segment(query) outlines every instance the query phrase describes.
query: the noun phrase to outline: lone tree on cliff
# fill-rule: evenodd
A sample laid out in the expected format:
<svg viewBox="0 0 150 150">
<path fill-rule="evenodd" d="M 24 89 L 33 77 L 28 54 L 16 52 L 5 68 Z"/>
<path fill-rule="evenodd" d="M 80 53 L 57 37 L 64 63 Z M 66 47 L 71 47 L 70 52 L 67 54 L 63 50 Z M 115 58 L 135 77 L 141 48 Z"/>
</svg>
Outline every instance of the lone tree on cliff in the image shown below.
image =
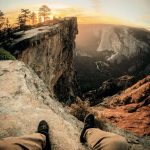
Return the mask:
<svg viewBox="0 0 150 150">
<path fill-rule="evenodd" d="M 35 12 L 32 12 L 30 18 L 31 16 L 32 24 L 33 25 L 35 25 L 37 22 L 37 16 Z"/>
<path fill-rule="evenodd" d="M 28 20 L 29 20 L 30 16 L 31 13 L 29 9 L 21 9 L 21 15 L 24 19 L 25 23 L 25 25 Z"/>
<path fill-rule="evenodd" d="M 21 9 L 21 13 L 18 17 L 18 23 L 21 29 L 24 29 L 28 20 L 30 19 L 30 13 L 31 13 L 29 9 Z"/>
<path fill-rule="evenodd" d="M 0 29 L 1 29 L 5 22 L 4 14 L 0 9 Z"/>
<path fill-rule="evenodd" d="M 49 18 L 49 17 L 51 10 L 48 6 L 44 5 L 42 5 L 39 9 L 39 14 L 38 12 L 39 16 L 39 22 L 42 22 L 42 16 L 44 20 L 44 22 L 48 20 Z"/>
<path fill-rule="evenodd" d="M 25 21 L 22 15 L 19 15 L 17 19 L 18 23 L 20 27 L 20 29 L 23 29 L 25 26 Z"/>
</svg>

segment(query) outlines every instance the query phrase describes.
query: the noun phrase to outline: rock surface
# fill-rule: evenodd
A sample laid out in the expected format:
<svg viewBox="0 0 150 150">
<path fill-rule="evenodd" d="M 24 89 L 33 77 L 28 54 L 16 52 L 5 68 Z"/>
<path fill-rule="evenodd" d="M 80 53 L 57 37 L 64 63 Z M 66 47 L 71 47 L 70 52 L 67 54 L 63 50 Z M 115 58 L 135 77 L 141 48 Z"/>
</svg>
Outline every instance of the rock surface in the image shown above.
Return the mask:
<svg viewBox="0 0 150 150">
<path fill-rule="evenodd" d="M 134 76 L 130 76 L 126 75 L 127 76 L 123 76 L 119 78 L 115 78 L 115 79 L 113 78 L 102 83 L 102 84 L 98 89 L 91 91 L 88 92 L 84 94 L 84 98 L 89 101 L 90 101 L 91 105 L 95 105 L 101 102 L 104 98 L 105 97 L 111 96 L 121 91 L 126 89 L 132 85 L 136 82 L 136 78 Z"/>
<path fill-rule="evenodd" d="M 71 97 L 74 97 L 78 92 L 76 84 L 76 81 L 74 73 L 73 57 L 73 53 L 75 46 L 75 42 L 74 42 L 77 32 L 77 19 L 75 18 L 65 18 L 65 19 L 54 25 L 50 26 L 45 26 L 25 31 L 21 37 L 15 40 L 10 49 L 13 54 L 16 55 L 17 59 L 22 61 L 29 65 L 38 75 L 44 82 L 47 85 L 52 96 L 56 95 L 60 101 L 67 102 L 72 101 Z M 20 31 L 19 33 L 15 33 L 17 34 L 21 34 Z"/>
<path fill-rule="evenodd" d="M 103 98 L 103 102 L 94 107 L 89 108 L 89 110 L 93 112 L 97 115 L 97 119 L 102 121 L 105 122 L 110 123 L 135 135 L 141 138 L 140 139 L 139 141 L 143 141 L 144 145 L 146 145 L 146 147 L 150 148 L 150 145 L 148 141 L 150 140 L 150 94 L 149 96 L 150 90 L 150 75 L 149 75 L 132 86 L 121 92 L 113 96 L 108 97 L 104 99 Z"/>
<path fill-rule="evenodd" d="M 45 119 L 48 123 L 50 127 L 50 137 L 52 145 L 52 149 L 57 150 L 83 150 L 88 148 L 82 146 L 79 141 L 79 137 L 81 128 L 84 125 L 74 117 L 68 114 L 61 104 L 54 99 L 51 98 L 48 90 L 41 79 L 35 74 L 33 70 L 28 67 L 23 63 L 19 61 L 1 61 L 0 64 L 0 123 L 0 138 L 11 136 L 18 136 L 35 132 L 38 124 L 40 120 Z"/>
<path fill-rule="evenodd" d="M 110 57 L 106 59 L 109 61 L 115 61 L 115 60 L 119 61 L 120 57 L 120 56 L 124 56 L 128 58 L 132 58 L 133 56 L 138 54 L 140 51 L 141 50 L 144 52 L 148 53 L 150 44 L 149 42 L 150 36 L 150 32 L 145 29 L 135 28 L 123 26 L 118 26 L 109 25 L 102 27 L 101 30 L 100 38 L 101 40 L 97 49 L 97 51 L 110 50 L 116 52 Z"/>
</svg>

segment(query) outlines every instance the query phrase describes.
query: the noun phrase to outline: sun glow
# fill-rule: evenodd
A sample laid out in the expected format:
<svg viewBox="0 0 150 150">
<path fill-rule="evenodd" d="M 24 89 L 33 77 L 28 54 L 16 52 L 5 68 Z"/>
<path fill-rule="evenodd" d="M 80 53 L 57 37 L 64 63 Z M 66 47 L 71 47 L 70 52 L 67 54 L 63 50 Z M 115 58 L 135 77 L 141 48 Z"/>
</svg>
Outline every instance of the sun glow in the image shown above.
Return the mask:
<svg viewBox="0 0 150 150">
<path fill-rule="evenodd" d="M 43 21 L 44 23 L 44 17 L 40 17 L 42 23 Z"/>
<path fill-rule="evenodd" d="M 83 0 L 85 1 L 77 0 L 71 0 L 73 1 L 67 0 L 62 1 L 57 0 L 53 1 L 45 0 L 45 5 L 47 5 L 51 10 L 51 15 L 49 16 L 51 20 L 54 18 L 66 17 L 75 16 L 78 18 L 78 23 L 85 24 L 96 24 L 100 23 L 119 24 L 138 26 L 148 28 L 150 28 L 150 14 L 150 9 L 148 9 L 148 6 L 150 6 L 150 1 L 148 0 L 131 0 L 133 1 L 128 0 L 124 1 L 125 0 L 112 0 L 114 1 L 106 0 Z M 10 20 L 11 23 L 15 23 L 17 22 L 17 18 L 20 12 L 21 8 L 27 8 L 33 11 L 37 14 L 37 20 L 38 18 L 38 10 L 43 4 L 39 3 L 38 4 L 39 0 L 26 1 L 20 2 L 20 0 L 15 0 L 11 3 L 10 0 L 3 0 L 1 1 L 0 2 L 0 10 L 2 10 Z M 43 17 L 42 20 L 43 22 Z"/>
</svg>

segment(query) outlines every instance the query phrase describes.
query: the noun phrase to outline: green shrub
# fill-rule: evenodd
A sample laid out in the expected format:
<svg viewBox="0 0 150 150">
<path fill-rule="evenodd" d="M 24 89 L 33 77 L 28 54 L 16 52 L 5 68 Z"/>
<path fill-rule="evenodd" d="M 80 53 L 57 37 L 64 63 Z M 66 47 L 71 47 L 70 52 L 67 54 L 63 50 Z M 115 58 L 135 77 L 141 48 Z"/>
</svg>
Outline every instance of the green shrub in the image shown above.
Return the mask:
<svg viewBox="0 0 150 150">
<path fill-rule="evenodd" d="M 2 48 L 0 48 L 0 60 L 15 60 L 16 58 L 12 55 L 11 54 L 11 53 L 7 51 Z"/>
</svg>

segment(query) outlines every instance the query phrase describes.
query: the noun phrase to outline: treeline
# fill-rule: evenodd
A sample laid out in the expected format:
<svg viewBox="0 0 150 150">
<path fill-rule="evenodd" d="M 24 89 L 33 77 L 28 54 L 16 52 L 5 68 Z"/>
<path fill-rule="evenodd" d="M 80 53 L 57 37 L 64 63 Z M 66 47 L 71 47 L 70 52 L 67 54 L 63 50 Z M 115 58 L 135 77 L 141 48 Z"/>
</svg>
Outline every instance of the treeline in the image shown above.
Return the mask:
<svg viewBox="0 0 150 150">
<path fill-rule="evenodd" d="M 38 13 L 35 13 L 35 12 L 28 9 L 21 9 L 19 15 L 17 17 L 15 25 L 13 25 L 10 21 L 8 17 L 7 19 L 5 15 L 0 9 L 0 44 L 1 42 L 2 41 L 7 40 L 7 42 L 10 41 L 15 38 L 14 32 L 20 31 L 24 31 L 29 29 L 32 28 L 40 26 L 44 24 L 45 24 L 50 21 L 52 22 L 52 20 L 50 20 L 51 10 L 48 6 L 44 5 L 43 5 L 39 8 Z M 56 21 L 60 20 L 56 18 L 54 19 L 55 21 L 58 20 Z"/>
<path fill-rule="evenodd" d="M 19 29 L 23 29 L 28 25 L 36 25 L 36 24 L 45 22 L 49 20 L 50 20 L 51 9 L 47 6 L 46 5 L 42 5 L 39 9 L 37 14 L 33 11 L 28 10 L 30 9 L 21 9 L 16 21 L 16 25 L 14 26 L 18 26 L 21 28 Z M 4 14 L 0 9 L 0 30 L 5 29 L 3 28 L 8 28 L 12 27 L 12 26 L 8 18 L 6 18 Z"/>
<path fill-rule="evenodd" d="M 50 18 L 51 10 L 48 6 L 44 5 L 40 7 L 38 11 L 38 14 L 37 14 L 34 12 L 32 12 L 28 9 L 21 9 L 21 11 L 17 19 L 18 24 L 20 27 L 21 28 L 22 28 L 28 24 L 31 23 L 29 24 L 36 25 L 38 23 L 46 22 L 46 21 L 50 20 Z"/>
<path fill-rule="evenodd" d="M 0 10 L 0 49 L 2 48 L 4 49 L 0 51 L 3 52 L 4 52 L 4 50 L 10 50 L 10 47 L 14 41 L 16 39 L 22 36 L 23 32 L 25 32 L 27 30 L 38 27 L 45 25 L 55 24 L 56 23 L 60 21 L 60 18 L 53 17 L 53 21 L 50 17 L 51 13 L 51 9 L 47 6 L 46 5 L 42 5 L 39 9 L 37 13 L 28 9 L 21 9 L 19 14 L 16 17 L 16 21 L 15 25 L 10 22 L 9 18 L 7 18 L 5 14 Z M 17 31 L 19 34 L 16 34 Z M 20 31 L 22 31 L 22 32 L 18 32 Z M 3 54 L 5 53 L 1 53 Z"/>
</svg>

